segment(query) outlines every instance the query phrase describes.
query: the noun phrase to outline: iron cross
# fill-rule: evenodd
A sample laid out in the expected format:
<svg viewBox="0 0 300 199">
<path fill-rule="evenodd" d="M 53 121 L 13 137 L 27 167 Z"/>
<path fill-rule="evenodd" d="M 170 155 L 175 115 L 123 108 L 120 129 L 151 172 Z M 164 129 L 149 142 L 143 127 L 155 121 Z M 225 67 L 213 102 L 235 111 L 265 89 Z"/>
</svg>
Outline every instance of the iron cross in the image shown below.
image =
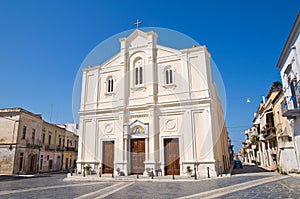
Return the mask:
<svg viewBox="0 0 300 199">
<path fill-rule="evenodd" d="M 136 26 L 136 29 L 139 29 L 139 25 L 143 23 L 142 22 L 138 20 L 133 24 Z"/>
</svg>

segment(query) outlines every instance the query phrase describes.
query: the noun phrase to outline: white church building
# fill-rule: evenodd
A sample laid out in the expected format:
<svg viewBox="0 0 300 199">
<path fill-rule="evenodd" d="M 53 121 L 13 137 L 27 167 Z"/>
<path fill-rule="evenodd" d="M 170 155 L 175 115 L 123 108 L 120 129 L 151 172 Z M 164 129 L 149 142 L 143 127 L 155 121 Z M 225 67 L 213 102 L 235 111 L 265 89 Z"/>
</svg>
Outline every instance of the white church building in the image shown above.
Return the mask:
<svg viewBox="0 0 300 199">
<path fill-rule="evenodd" d="M 187 49 L 175 49 L 160 45 L 156 42 L 159 35 L 153 31 L 146 32 L 136 29 L 126 38 L 120 38 L 120 51 L 104 63 L 82 69 L 82 85 L 80 109 L 79 113 L 80 117 L 79 133 L 80 139 L 77 167 L 79 171 L 89 164 L 96 171 L 104 174 L 108 173 L 117 175 L 121 172 L 127 175 L 140 174 L 146 175 L 152 170 L 165 175 L 186 175 L 193 174 L 195 168 L 198 175 L 206 175 L 209 169 L 211 177 L 227 171 L 230 164 L 228 138 L 223 110 L 220 102 L 215 84 L 212 80 L 210 58 L 210 54 L 205 46 L 193 46 Z"/>
</svg>

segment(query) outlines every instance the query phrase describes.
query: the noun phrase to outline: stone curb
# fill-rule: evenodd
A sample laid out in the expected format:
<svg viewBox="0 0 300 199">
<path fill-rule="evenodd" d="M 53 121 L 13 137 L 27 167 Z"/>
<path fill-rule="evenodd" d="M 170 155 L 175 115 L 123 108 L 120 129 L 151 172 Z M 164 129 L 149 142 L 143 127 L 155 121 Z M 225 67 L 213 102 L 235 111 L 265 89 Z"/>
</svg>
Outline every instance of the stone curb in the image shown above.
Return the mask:
<svg viewBox="0 0 300 199">
<path fill-rule="evenodd" d="M 288 173 L 288 175 L 292 177 L 296 177 L 300 178 L 300 174 L 292 173 Z"/>
<path fill-rule="evenodd" d="M 172 179 L 172 177 L 168 178 L 159 178 L 157 177 L 153 179 L 144 177 L 141 176 L 139 179 L 135 178 L 121 177 L 123 178 L 117 177 L 112 178 L 110 177 L 93 177 L 85 176 L 87 177 L 79 176 L 70 176 L 70 174 L 66 175 L 68 176 L 62 181 L 67 181 L 90 182 L 191 182 L 207 180 L 216 179 L 224 177 L 228 177 L 231 175 L 227 175 L 225 174 L 221 177 L 215 177 L 207 178 L 201 177 L 196 180 L 193 178 L 185 178 L 175 177 L 175 179 Z"/>
</svg>

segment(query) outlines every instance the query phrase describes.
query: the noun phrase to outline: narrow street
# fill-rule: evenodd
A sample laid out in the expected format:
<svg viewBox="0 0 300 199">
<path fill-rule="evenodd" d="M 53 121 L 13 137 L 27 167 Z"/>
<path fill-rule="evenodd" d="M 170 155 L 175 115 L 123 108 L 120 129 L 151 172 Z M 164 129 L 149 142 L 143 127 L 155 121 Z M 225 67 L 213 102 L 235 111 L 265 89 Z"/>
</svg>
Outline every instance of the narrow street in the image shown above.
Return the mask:
<svg viewBox="0 0 300 199">
<path fill-rule="evenodd" d="M 0 198 L 91 198 L 246 198 L 300 198 L 300 182 L 299 177 L 294 177 L 267 171 L 257 167 L 244 165 L 244 169 L 234 169 L 231 177 L 203 178 L 196 180 L 191 179 L 181 180 L 158 181 L 142 181 L 137 179 L 133 181 L 128 182 L 120 180 L 115 180 L 94 182 L 84 181 L 62 181 L 67 176 L 64 174 L 55 174 L 23 178 L 0 176 Z"/>
</svg>

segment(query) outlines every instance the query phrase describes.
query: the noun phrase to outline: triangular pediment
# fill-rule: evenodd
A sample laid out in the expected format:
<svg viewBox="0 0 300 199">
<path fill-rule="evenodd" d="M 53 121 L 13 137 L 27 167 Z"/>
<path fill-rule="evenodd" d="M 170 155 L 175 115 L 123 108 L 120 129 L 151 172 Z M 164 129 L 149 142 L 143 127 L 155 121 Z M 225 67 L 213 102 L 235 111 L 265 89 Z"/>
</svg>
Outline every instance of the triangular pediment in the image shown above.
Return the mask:
<svg viewBox="0 0 300 199">
<path fill-rule="evenodd" d="M 149 125 L 148 123 L 144 123 L 138 120 L 136 120 L 130 124 L 130 131 L 131 137 L 135 137 L 148 136 L 148 129 L 149 129 L 148 125 Z"/>
<path fill-rule="evenodd" d="M 165 56 L 180 55 L 181 53 L 181 51 L 176 49 L 171 48 L 164 46 L 159 45 L 157 46 L 158 52 L 158 57 Z"/>
<path fill-rule="evenodd" d="M 136 120 L 130 124 L 130 127 L 133 127 L 138 125 L 143 126 L 149 125 L 147 124 L 149 123 L 144 123 L 138 120 Z"/>
<path fill-rule="evenodd" d="M 138 37 L 142 38 L 147 39 L 148 34 L 147 33 L 142 31 L 138 29 L 137 29 L 134 31 L 126 38 L 127 42 L 131 42 L 132 41 Z"/>
<path fill-rule="evenodd" d="M 130 48 L 139 47 L 148 45 L 149 39 L 150 38 L 152 37 L 155 38 L 155 44 L 156 42 L 157 35 L 154 31 L 144 32 L 138 29 L 137 29 L 131 33 L 127 38 L 122 38 L 121 37 L 120 42 L 125 42 L 127 47 Z"/>
<path fill-rule="evenodd" d="M 120 53 L 117 54 L 102 64 L 101 64 L 100 68 L 101 66 L 102 69 L 111 67 L 116 66 L 121 64 L 121 62 Z"/>
</svg>

